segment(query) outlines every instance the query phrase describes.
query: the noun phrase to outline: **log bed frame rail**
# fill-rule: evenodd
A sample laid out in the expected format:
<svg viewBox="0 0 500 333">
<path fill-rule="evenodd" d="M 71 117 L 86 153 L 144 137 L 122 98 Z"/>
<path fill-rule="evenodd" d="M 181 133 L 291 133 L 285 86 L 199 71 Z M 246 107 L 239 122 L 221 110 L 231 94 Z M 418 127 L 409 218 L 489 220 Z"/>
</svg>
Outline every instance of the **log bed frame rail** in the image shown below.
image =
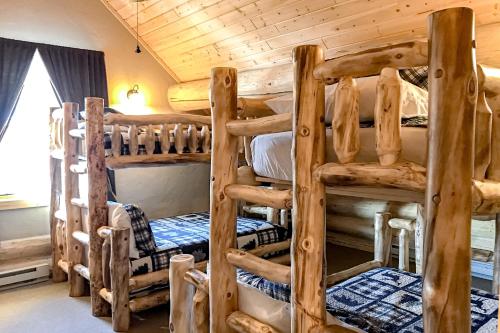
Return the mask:
<svg viewBox="0 0 500 333">
<path fill-rule="evenodd" d="M 69 280 L 70 296 L 83 296 L 89 294 L 84 281 L 89 280 L 92 311 L 93 316 L 108 316 L 111 311 L 113 330 L 118 331 L 127 331 L 130 323 L 130 312 L 137 312 L 168 302 L 171 297 L 169 289 L 160 290 L 141 297 L 130 299 L 129 293 L 152 285 L 165 284 L 179 275 L 177 267 L 182 267 L 183 263 L 172 263 L 173 268 L 135 276 L 129 276 L 129 230 L 108 226 L 107 187 L 106 167 L 111 169 L 175 163 L 210 162 L 212 117 L 186 114 L 142 115 L 124 115 L 110 114 L 105 117 L 103 99 L 90 97 L 85 99 L 85 108 L 87 116 L 85 130 L 78 129 L 79 105 L 74 103 L 63 103 L 63 109 L 51 112 L 50 120 L 51 132 L 50 136 L 52 185 L 51 217 L 53 256 L 53 282 Z M 270 200 L 267 189 L 249 189 L 244 186 L 236 186 L 229 191 L 233 197 L 258 198 L 257 202 L 268 203 L 273 207 L 291 207 L 291 191 L 282 191 L 275 200 Z M 290 249 L 290 241 L 266 245 L 250 251 L 250 255 L 258 257 L 273 252 Z M 104 143 L 104 125 L 112 125 L 111 140 L 111 156 L 105 156 Z M 88 198 L 80 198 L 79 175 L 88 175 Z M 122 131 L 124 126 L 128 127 L 130 155 L 122 154 Z M 137 134 L 140 127 L 145 129 L 145 154 L 139 154 L 139 138 Z M 159 127 L 159 140 L 162 154 L 155 154 L 155 126 Z M 206 261 L 192 265 L 201 275 L 207 265 Z M 242 110 L 248 112 L 257 107 L 249 102 Z M 83 218 L 88 218 L 88 232 L 84 231 Z M 285 262 L 290 259 L 288 254 L 277 259 Z M 88 253 L 88 266 L 83 265 L 85 253 Z M 57 185 L 64 179 L 63 187 Z M 64 206 L 58 202 L 64 198 Z M 63 165 L 62 174 L 58 163 Z M 65 192 L 64 196 L 60 193 L 62 188 Z"/>
<path fill-rule="evenodd" d="M 325 259 L 325 185 L 343 185 L 393 187 L 425 193 L 425 211 L 419 223 L 393 219 L 389 226 L 400 230 L 400 269 L 408 268 L 408 232 L 421 228 L 424 235 L 417 246 L 423 253 L 423 304 L 424 328 L 426 332 L 447 332 L 466 331 L 471 324 L 470 311 L 471 213 L 494 214 L 500 213 L 500 149 L 500 106 L 495 102 L 500 92 L 500 76 L 484 66 L 475 66 L 474 13 L 470 8 L 449 8 L 429 15 L 429 42 L 412 42 L 371 50 L 326 61 L 321 48 L 315 45 L 299 46 L 293 50 L 294 85 L 293 90 L 294 105 L 292 117 L 293 137 L 292 153 L 293 171 L 293 231 L 291 251 L 291 267 L 272 263 L 234 250 L 236 242 L 236 199 L 252 200 L 251 191 L 236 183 L 238 137 L 281 131 L 287 128 L 285 116 L 274 116 L 251 120 L 236 120 L 237 112 L 236 70 L 232 68 L 216 68 L 212 70 L 210 99 L 212 108 L 213 140 L 211 190 L 211 224 L 209 297 L 210 332 L 277 332 L 277 330 L 239 311 L 235 267 L 240 267 L 273 281 L 291 283 L 291 318 L 292 332 L 341 332 L 356 331 L 338 322 L 326 325 L 325 288 L 327 284 Z M 430 65 L 428 158 L 426 167 L 401 161 L 401 81 L 397 69 Z M 357 96 L 355 78 L 380 73 L 375 110 L 376 144 L 379 163 L 352 163 L 359 149 Z M 341 163 L 325 163 L 324 85 L 338 82 L 334 137 L 338 138 L 335 149 Z M 379 242 L 385 233 L 378 230 L 376 242 L 375 261 L 352 270 L 356 273 L 387 263 L 387 242 Z M 266 190 L 260 199 L 278 197 L 277 190 Z M 206 283 L 195 282 L 186 275 L 187 280 L 206 293 Z M 380 226 L 386 217 L 379 215 L 374 224 Z M 339 280 L 338 276 L 329 278 L 332 283 Z"/>
</svg>

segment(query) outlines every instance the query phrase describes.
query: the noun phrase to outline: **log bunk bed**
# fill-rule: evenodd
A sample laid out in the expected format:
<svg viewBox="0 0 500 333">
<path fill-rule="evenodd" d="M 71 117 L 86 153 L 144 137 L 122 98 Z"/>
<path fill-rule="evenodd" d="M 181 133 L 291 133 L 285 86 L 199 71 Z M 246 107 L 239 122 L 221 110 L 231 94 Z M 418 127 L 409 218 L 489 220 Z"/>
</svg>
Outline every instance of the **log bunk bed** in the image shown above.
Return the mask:
<svg viewBox="0 0 500 333">
<path fill-rule="evenodd" d="M 103 99 L 97 98 L 85 98 L 85 129 L 79 129 L 78 123 L 79 107 L 76 103 L 64 103 L 62 109 L 52 112 L 51 132 L 52 150 L 51 154 L 53 190 L 51 203 L 53 262 L 53 280 L 57 283 L 69 279 L 69 295 L 76 297 L 86 295 L 88 291 L 85 281 L 89 280 L 92 312 L 96 316 L 107 316 L 111 308 L 114 331 L 127 331 L 130 323 L 130 312 L 137 312 L 168 302 L 170 298 L 168 286 L 169 278 L 169 257 L 183 252 L 192 253 L 197 252 L 196 268 L 204 272 L 207 264 L 203 251 L 204 247 L 208 248 L 208 214 L 200 213 L 148 221 L 138 206 L 126 205 L 126 214 L 130 215 L 129 222 L 124 225 L 122 219 L 116 220 L 117 204 L 108 201 L 108 178 L 105 169 L 152 166 L 163 164 L 201 162 L 210 162 L 211 136 L 211 117 L 184 113 L 142 116 L 114 114 L 104 115 Z M 239 221 L 241 246 L 257 255 L 280 254 L 274 260 L 288 260 L 289 255 L 283 254 L 289 247 L 288 233 L 285 229 L 260 220 L 241 217 Z M 139 244 L 143 242 L 150 245 L 151 253 L 145 254 Z M 250 112 L 254 106 L 243 106 L 242 112 Z"/>
<path fill-rule="evenodd" d="M 172 258 L 186 263 L 174 271 L 171 288 L 178 300 L 171 304 L 171 331 L 220 332 L 353 332 L 365 331 L 414 332 L 497 332 L 498 296 L 471 289 L 471 214 L 495 214 L 498 224 L 500 209 L 500 107 L 496 104 L 500 89 L 500 77 L 492 70 L 475 62 L 474 12 L 468 8 L 450 8 L 429 15 L 429 43 L 409 43 L 375 49 L 326 61 L 319 46 L 299 46 L 293 50 L 293 112 L 291 119 L 284 116 L 270 116 L 255 120 L 236 120 L 237 83 L 236 70 L 232 68 L 213 68 L 211 80 L 211 92 L 213 137 L 211 191 L 211 233 L 209 275 L 197 270 L 189 256 Z M 376 141 L 379 163 L 353 163 L 350 157 L 340 163 L 326 163 L 324 86 L 338 81 L 378 74 L 394 77 L 395 70 L 428 64 L 430 72 L 428 146 L 427 166 L 401 161 L 399 90 L 387 82 L 379 91 L 376 113 Z M 266 205 L 283 200 L 285 191 L 238 184 L 237 173 L 238 137 L 289 130 L 290 120 L 293 124 L 293 207 L 291 265 L 271 262 L 236 249 L 236 200 L 251 201 Z M 327 276 L 325 257 L 325 185 L 341 189 L 345 186 L 356 187 L 361 192 L 369 186 L 381 191 L 402 190 L 424 197 L 420 220 L 393 218 L 387 211 L 375 214 L 374 260 Z M 357 153 L 356 108 L 344 103 L 338 110 L 345 121 L 336 148 L 353 156 Z M 271 320 L 260 311 L 246 312 L 257 299 L 261 308 L 275 301 L 289 302 L 284 311 L 289 315 L 288 325 Z M 403 272 L 409 268 L 409 234 L 421 232 L 415 239 L 417 255 L 422 258 L 422 275 Z M 390 269 L 392 232 L 395 228 L 399 233 L 399 270 Z M 244 293 L 241 285 L 249 285 L 255 290 L 270 297 L 264 299 Z M 341 302 L 344 297 L 359 306 Z M 497 268 L 494 288 L 498 288 Z M 358 298 L 348 298 L 356 290 Z"/>
</svg>

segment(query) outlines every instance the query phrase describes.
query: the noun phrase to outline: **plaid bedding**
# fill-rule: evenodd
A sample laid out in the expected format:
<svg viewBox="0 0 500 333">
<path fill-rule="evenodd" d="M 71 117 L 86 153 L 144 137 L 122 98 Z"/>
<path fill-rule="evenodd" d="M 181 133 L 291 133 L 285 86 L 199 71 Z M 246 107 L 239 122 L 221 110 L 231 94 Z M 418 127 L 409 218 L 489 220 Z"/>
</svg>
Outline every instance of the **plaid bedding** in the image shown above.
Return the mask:
<svg viewBox="0 0 500 333">
<path fill-rule="evenodd" d="M 184 253 L 188 253 L 194 256 L 196 262 L 204 261 L 208 259 L 209 239 L 209 213 L 198 213 L 149 221 L 156 247 L 154 251 L 148 255 L 137 259 L 132 259 L 131 263 L 133 275 L 137 275 L 168 268 L 170 258 L 177 254 Z M 274 243 L 286 240 L 288 236 L 288 231 L 284 228 L 272 224 L 263 220 L 243 217 L 237 217 L 237 223 L 238 247 L 245 250 L 249 250 L 261 245 Z M 141 239 L 147 239 L 141 235 L 140 239 L 136 236 L 136 242 L 139 249 Z M 133 226 L 136 222 L 132 218 Z M 141 232 L 146 232 L 143 228 Z M 133 227 L 134 231 L 137 229 Z"/>
<path fill-rule="evenodd" d="M 415 67 L 407 69 L 400 70 L 399 72 L 402 79 L 411 83 L 423 89 L 428 90 L 428 66 L 422 66 L 418 67 Z"/>
<path fill-rule="evenodd" d="M 406 333 L 423 332 L 421 290 L 422 292 L 422 279 L 419 275 L 390 268 L 374 269 L 345 281 L 327 289 L 326 294 L 327 311 L 344 322 L 368 332 L 397 332 Z M 476 289 L 471 289 L 471 306 L 472 332 L 497 332 L 498 297 Z M 287 302 L 290 300 L 290 289 L 288 285 L 271 282 L 242 270 L 238 270 L 238 280 L 257 289 L 275 299 Z"/>
</svg>

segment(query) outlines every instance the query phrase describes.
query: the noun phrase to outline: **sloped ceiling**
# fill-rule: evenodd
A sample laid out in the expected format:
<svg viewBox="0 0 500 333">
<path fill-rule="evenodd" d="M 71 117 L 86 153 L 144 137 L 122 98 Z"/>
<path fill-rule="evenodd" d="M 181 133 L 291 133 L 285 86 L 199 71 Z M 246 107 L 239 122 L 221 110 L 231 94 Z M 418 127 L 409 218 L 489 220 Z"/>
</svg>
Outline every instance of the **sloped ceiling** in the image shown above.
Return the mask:
<svg viewBox="0 0 500 333">
<path fill-rule="evenodd" d="M 212 66 L 232 66 L 241 71 L 266 67 L 291 62 L 291 51 L 294 46 L 302 44 L 318 44 L 324 47 L 328 58 L 369 48 L 425 37 L 427 16 L 433 11 L 449 7 L 464 6 L 473 8 L 476 14 L 478 61 L 493 66 L 500 66 L 500 0 L 354 0 L 161 0 L 147 0 L 139 3 L 139 34 L 143 44 L 178 81 L 184 82 L 208 77 Z M 136 3 L 129 0 L 101 0 L 111 10 L 133 34 L 136 30 Z"/>
</svg>

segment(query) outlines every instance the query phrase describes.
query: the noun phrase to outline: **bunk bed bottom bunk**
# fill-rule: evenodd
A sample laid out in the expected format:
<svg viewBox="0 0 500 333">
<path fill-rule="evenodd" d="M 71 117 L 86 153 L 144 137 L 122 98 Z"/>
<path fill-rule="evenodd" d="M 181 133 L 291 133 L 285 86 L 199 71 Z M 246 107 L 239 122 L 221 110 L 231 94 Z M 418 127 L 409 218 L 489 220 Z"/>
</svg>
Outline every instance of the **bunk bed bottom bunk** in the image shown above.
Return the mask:
<svg viewBox="0 0 500 333">
<path fill-rule="evenodd" d="M 416 274 L 391 268 L 382 267 L 371 270 L 346 280 L 328 288 L 326 292 L 326 309 L 328 313 L 350 326 L 354 327 L 366 332 L 395 332 L 406 333 L 423 332 L 422 309 L 422 277 Z M 243 299 L 240 300 L 240 310 L 283 331 L 287 331 L 289 322 L 290 286 L 283 284 L 269 281 L 261 277 L 238 269 L 239 294 L 241 298 L 254 298 L 247 302 Z M 491 332 L 497 332 L 498 317 L 498 297 L 483 291 L 472 288 L 471 293 L 471 306 L 472 332 L 484 333 Z M 267 312 L 262 319 L 263 312 L 251 306 L 255 301 L 256 294 L 261 294 L 266 304 L 260 303 L 258 307 L 265 308 Z"/>
<path fill-rule="evenodd" d="M 148 221 L 154 240 L 154 246 L 145 244 L 148 240 L 147 230 L 140 230 L 140 215 L 134 218 L 134 213 L 130 213 L 134 236 L 139 249 L 149 247 L 153 250 L 137 259 L 131 259 L 131 275 L 139 275 L 169 268 L 170 258 L 181 253 L 193 255 L 196 263 L 208 260 L 209 246 L 209 236 L 210 218 L 208 213 L 202 212 Z M 251 250 L 263 245 L 267 245 L 284 241 L 288 238 L 289 233 L 286 229 L 263 220 L 246 217 L 237 217 L 238 248 L 244 250 Z"/>
</svg>

